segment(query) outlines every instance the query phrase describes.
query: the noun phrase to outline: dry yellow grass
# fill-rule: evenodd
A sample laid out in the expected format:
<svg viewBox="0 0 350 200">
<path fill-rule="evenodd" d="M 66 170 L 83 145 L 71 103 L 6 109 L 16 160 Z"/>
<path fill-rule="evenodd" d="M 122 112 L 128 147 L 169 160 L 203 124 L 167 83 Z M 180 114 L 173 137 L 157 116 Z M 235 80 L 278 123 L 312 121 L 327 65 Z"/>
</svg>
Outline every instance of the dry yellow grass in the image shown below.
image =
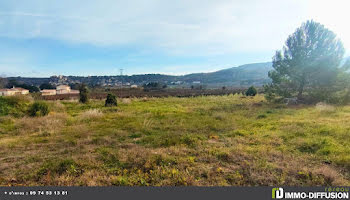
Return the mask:
<svg viewBox="0 0 350 200">
<path fill-rule="evenodd" d="M 82 120 L 92 120 L 97 119 L 103 117 L 103 113 L 98 109 L 92 109 L 88 110 L 80 114 L 79 119 Z"/>
<path fill-rule="evenodd" d="M 122 98 L 122 103 L 125 104 L 131 104 L 132 102 L 133 101 L 129 98 Z"/>
<path fill-rule="evenodd" d="M 331 105 L 321 102 L 316 104 L 316 108 L 318 111 L 325 112 L 333 112 L 335 111 L 335 107 Z"/>
</svg>

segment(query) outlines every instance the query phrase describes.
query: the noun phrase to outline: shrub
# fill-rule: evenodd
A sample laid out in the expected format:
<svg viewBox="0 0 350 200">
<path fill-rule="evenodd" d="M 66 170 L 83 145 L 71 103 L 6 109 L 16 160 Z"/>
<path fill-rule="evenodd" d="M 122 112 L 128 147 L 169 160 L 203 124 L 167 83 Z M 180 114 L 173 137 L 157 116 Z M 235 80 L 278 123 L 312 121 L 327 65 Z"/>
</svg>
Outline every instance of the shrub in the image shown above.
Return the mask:
<svg viewBox="0 0 350 200">
<path fill-rule="evenodd" d="M 255 87 L 251 86 L 252 87 L 249 87 L 247 91 L 245 93 L 246 96 L 255 96 L 257 93 L 257 89 L 256 91 Z"/>
<path fill-rule="evenodd" d="M 108 107 L 117 106 L 117 100 L 115 95 L 109 93 L 107 96 L 107 98 L 105 102 L 105 106 Z"/>
<path fill-rule="evenodd" d="M 32 104 L 29 109 L 29 115 L 33 117 L 40 116 L 46 116 L 49 112 L 49 108 L 47 104 L 48 103 L 42 102 L 36 102 Z"/>
<path fill-rule="evenodd" d="M 87 85 L 82 84 L 79 88 L 80 95 L 79 102 L 83 103 L 87 103 L 89 99 L 88 98 L 88 90 L 86 86 Z"/>
</svg>

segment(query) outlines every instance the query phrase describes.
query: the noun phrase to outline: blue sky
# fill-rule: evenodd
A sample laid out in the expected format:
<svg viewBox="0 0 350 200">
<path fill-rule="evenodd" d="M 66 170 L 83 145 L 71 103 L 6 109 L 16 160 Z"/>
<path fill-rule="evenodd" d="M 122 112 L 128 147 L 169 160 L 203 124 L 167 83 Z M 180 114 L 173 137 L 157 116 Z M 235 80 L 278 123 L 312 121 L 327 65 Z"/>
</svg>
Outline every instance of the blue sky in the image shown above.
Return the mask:
<svg viewBox="0 0 350 200">
<path fill-rule="evenodd" d="M 119 74 L 119 69 L 124 68 L 124 74 L 162 73 L 167 74 L 184 74 L 196 72 L 208 72 L 249 63 L 270 61 L 274 51 L 281 48 L 286 38 L 303 22 L 309 19 L 313 19 L 325 25 L 336 33 L 342 40 L 346 48 L 350 45 L 350 31 L 347 21 L 350 17 L 347 0 L 282 0 L 181 0 L 177 1 L 163 0 L 132 0 L 128 1 L 108 0 L 62 0 L 58 1 L 36 0 L 17 1 L 7 0 L 0 0 L 0 75 L 42 77 L 54 75 L 114 75 Z"/>
</svg>

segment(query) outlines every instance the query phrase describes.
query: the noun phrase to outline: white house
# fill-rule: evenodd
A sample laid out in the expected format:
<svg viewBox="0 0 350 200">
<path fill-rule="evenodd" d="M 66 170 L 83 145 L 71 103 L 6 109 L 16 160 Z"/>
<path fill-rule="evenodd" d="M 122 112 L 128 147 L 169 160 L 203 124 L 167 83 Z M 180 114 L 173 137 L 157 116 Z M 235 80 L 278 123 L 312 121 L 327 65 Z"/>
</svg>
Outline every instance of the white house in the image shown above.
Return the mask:
<svg viewBox="0 0 350 200">
<path fill-rule="evenodd" d="M 56 89 L 43 89 L 45 90 L 41 90 L 42 96 L 56 95 L 57 94 Z"/>
<path fill-rule="evenodd" d="M 56 87 L 56 93 L 59 94 L 69 94 L 71 90 L 70 86 L 66 85 L 60 85 Z"/>
<path fill-rule="evenodd" d="M 14 95 L 14 91 L 13 91 L 10 89 L 0 89 L 0 96 L 13 96 Z"/>
<path fill-rule="evenodd" d="M 55 88 L 57 89 L 45 89 L 41 91 L 43 97 L 44 96 L 54 95 L 63 94 L 79 94 L 79 90 L 71 90 L 70 86 L 66 85 L 60 85 Z"/>
<path fill-rule="evenodd" d="M 29 94 L 29 90 L 21 88 L 16 88 L 14 87 L 10 89 L 0 89 L 0 96 L 9 96 L 20 95 L 24 95 Z"/>
</svg>

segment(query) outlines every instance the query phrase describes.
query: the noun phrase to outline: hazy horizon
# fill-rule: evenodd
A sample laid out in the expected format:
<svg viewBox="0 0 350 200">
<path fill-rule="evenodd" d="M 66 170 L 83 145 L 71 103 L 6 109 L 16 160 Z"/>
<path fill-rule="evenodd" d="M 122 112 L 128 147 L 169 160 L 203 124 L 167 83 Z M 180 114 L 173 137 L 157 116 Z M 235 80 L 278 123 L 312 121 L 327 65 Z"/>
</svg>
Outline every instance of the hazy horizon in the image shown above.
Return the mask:
<svg viewBox="0 0 350 200">
<path fill-rule="evenodd" d="M 175 74 L 157 73 L 142 73 L 128 74 L 124 74 L 124 72 L 123 71 L 123 76 L 127 76 L 142 75 L 146 75 L 155 74 L 173 76 L 184 76 L 192 74 L 211 73 L 215 72 L 232 68 L 241 67 L 246 65 L 264 63 L 271 63 L 271 61 L 265 61 L 267 62 L 262 62 L 248 63 L 236 66 L 234 66 L 222 69 L 210 71 L 202 72 L 201 71 L 189 73 L 181 74 Z M 0 77 L 4 78 L 11 77 L 15 77 L 34 78 L 47 78 L 53 76 L 78 76 L 82 77 L 95 76 L 120 76 L 120 70 L 119 72 L 115 74 L 103 75 L 96 75 L 92 74 L 90 75 L 72 75 L 66 74 L 68 75 L 60 74 L 54 74 L 47 76 L 8 76 L 5 74 L 0 74 Z"/>
<path fill-rule="evenodd" d="M 346 28 L 349 15 L 347 9 L 349 4 L 346 0 L 324 1 L 312 0 L 308 1 L 298 0 L 279 1 L 275 0 L 261 1 L 254 0 L 246 1 L 180 1 L 176 2 L 154 0 L 145 2 L 140 0 L 129 2 L 107 0 L 99 1 L 69 1 L 49 2 L 42 0 L 32 0 L 19 3 L 5 0 L 0 2 L 0 75 L 31 77 L 48 77 L 54 75 L 71 75 L 80 76 L 97 75 L 119 75 L 122 68 L 125 75 L 140 74 L 154 74 L 181 75 L 193 73 L 210 72 L 251 63 L 270 62 L 275 50 L 281 49 L 287 37 L 306 20 L 312 19 L 324 25 L 337 34 L 347 49 L 350 45 L 350 31 Z M 345 54 L 349 57 L 349 51 Z"/>
</svg>

